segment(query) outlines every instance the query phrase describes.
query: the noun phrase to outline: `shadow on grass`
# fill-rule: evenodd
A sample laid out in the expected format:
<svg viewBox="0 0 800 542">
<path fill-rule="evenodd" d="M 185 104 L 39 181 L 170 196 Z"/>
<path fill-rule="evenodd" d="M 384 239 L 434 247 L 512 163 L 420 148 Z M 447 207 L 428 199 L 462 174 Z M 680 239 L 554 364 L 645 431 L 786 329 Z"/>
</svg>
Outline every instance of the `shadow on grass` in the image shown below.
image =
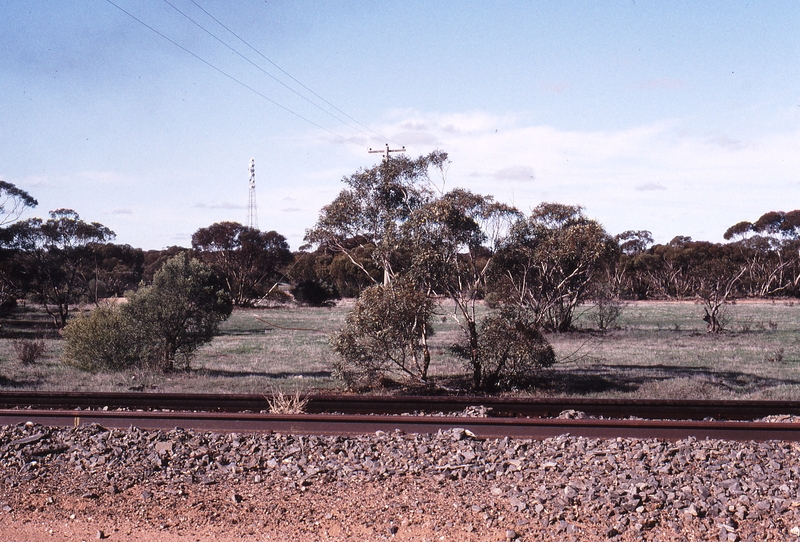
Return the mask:
<svg viewBox="0 0 800 542">
<path fill-rule="evenodd" d="M 552 371 L 538 383 L 537 389 L 568 395 L 579 395 L 610 392 L 631 393 L 644 386 L 677 379 L 688 379 L 712 384 L 720 389 L 735 393 L 747 392 L 780 386 L 800 384 L 800 380 L 792 379 L 771 378 L 737 371 L 717 371 L 704 367 L 694 367 L 663 365 L 642 366 L 634 365 L 595 365 L 588 368 L 563 368 Z"/>
<path fill-rule="evenodd" d="M 13 340 L 24 339 L 55 339 L 60 338 L 60 334 L 54 327 L 52 322 L 27 322 L 0 320 L 0 338 Z"/>
<path fill-rule="evenodd" d="M 595 374 L 588 372 L 566 372 L 558 371 L 536 379 L 534 383 L 534 389 L 560 394 L 571 395 L 580 395 L 611 392 L 628 393 L 634 392 L 640 387 L 641 383 L 624 378 L 624 375 L 615 374 L 611 375 Z"/>
<path fill-rule="evenodd" d="M 288 372 L 274 372 L 238 371 L 232 371 L 202 368 L 191 371 L 198 376 L 231 378 L 254 377 L 277 379 L 304 378 L 332 378 L 331 371 Z"/>
<path fill-rule="evenodd" d="M 216 335 L 218 336 L 242 337 L 249 336 L 264 336 L 266 331 L 270 331 L 263 328 L 255 329 L 230 329 L 229 330 L 221 329 Z"/>
<path fill-rule="evenodd" d="M 37 380 L 16 380 L 10 379 L 0 374 L 0 388 L 13 389 L 34 389 L 41 382 Z"/>
</svg>

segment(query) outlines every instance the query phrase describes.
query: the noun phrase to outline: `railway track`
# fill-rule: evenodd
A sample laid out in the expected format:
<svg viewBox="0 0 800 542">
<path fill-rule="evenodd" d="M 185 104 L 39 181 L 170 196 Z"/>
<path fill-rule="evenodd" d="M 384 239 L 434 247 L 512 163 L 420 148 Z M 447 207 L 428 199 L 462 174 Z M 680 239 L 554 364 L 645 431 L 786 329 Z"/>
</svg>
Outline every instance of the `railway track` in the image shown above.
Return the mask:
<svg viewBox="0 0 800 542">
<path fill-rule="evenodd" d="M 335 413 L 388 415 L 414 413 L 458 412 L 468 407 L 480 405 L 487 408 L 489 417 L 554 417 L 566 410 L 578 410 L 595 417 L 688 420 L 753 420 L 773 415 L 800 415 L 800 402 L 788 401 L 651 400 L 487 397 L 477 396 L 387 396 L 314 394 L 306 397 L 307 403 L 304 412 L 311 414 Z M 259 412 L 268 410 L 272 399 L 271 395 L 219 394 L 132 393 L 47 392 L 6 391 L 0 393 L 0 408 L 67 409 L 103 409 L 171 410 L 216 412 Z"/>
<path fill-rule="evenodd" d="M 594 438 L 660 438 L 674 440 L 690 437 L 730 440 L 773 440 L 800 441 L 800 423 L 771 423 L 751 421 L 771 415 L 800 415 L 800 403 L 757 401 L 651 401 L 496 398 L 486 397 L 404 397 L 316 395 L 308 397 L 305 415 L 267 414 L 270 398 L 266 396 L 240 395 L 123 393 L 56 393 L 0 392 L 0 425 L 29 422 L 60 427 L 95 423 L 111 428 L 171 429 L 175 427 L 220 432 L 275 432 L 301 434 L 332 434 L 347 435 L 399 430 L 409 433 L 434 433 L 443 429 L 461 428 L 480 438 L 512 437 L 541 439 L 564 434 Z M 478 405 L 491 409 L 488 417 L 466 417 L 408 414 L 418 412 L 455 412 Z M 563 410 L 578 410 L 595 417 L 579 419 L 554 418 Z"/>
</svg>

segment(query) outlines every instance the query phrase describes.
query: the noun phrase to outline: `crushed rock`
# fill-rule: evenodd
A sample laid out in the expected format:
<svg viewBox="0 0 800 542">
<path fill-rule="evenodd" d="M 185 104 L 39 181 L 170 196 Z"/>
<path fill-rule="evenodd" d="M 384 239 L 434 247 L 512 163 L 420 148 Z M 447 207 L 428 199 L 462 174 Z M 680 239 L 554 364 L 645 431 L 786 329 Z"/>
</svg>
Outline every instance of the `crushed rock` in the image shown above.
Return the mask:
<svg viewBox="0 0 800 542">
<path fill-rule="evenodd" d="M 698 540 L 791 540 L 800 537 L 800 444 L 786 442 L 732 442 L 715 440 L 599 439 L 565 436 L 541 440 L 477 439 L 461 428 L 426 435 L 381 432 L 358 437 L 219 433 L 175 429 L 170 431 L 110 430 L 97 425 L 53 429 L 29 423 L 0 428 L 0 533 L 17 533 L 11 539 L 44 540 L 68 528 L 75 539 L 99 538 L 138 540 L 179 540 L 185 536 L 220 541 L 245 539 L 362 540 Z"/>
</svg>

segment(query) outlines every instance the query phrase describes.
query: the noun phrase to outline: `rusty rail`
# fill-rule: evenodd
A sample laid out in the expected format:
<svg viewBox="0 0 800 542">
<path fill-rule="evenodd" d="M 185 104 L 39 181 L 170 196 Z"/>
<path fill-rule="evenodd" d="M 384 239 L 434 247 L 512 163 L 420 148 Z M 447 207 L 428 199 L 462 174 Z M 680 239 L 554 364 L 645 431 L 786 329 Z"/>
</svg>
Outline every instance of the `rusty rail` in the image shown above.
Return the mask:
<svg viewBox="0 0 800 542">
<path fill-rule="evenodd" d="M 305 411 L 311 414 L 333 413 L 386 415 L 419 412 L 458 412 L 470 406 L 483 406 L 491 409 L 488 414 L 492 417 L 553 417 L 565 410 L 579 410 L 591 416 L 615 418 L 639 418 L 685 420 L 702 420 L 708 418 L 719 420 L 753 420 L 776 414 L 800 415 L 800 402 L 788 401 L 639 400 L 564 398 L 523 398 L 467 396 L 369 396 L 316 394 L 305 397 L 308 401 Z M 174 410 L 216 412 L 261 412 L 269 409 L 270 395 L 212 394 L 52 392 L 7 391 L 0 393 L 0 408 L 71 409 L 99 409 Z"/>
<path fill-rule="evenodd" d="M 194 412 L 71 410 L 16 410 L 0 410 L 0 425 L 6 425 L 31 422 L 49 426 L 66 427 L 96 423 L 108 428 L 172 429 L 176 427 L 215 432 L 275 432 L 297 434 L 325 434 L 350 435 L 399 430 L 408 433 L 434 433 L 440 430 L 459 428 L 469 431 L 477 438 L 500 438 L 504 437 L 541 439 L 566 434 L 591 438 L 656 438 L 675 440 L 688 437 L 730 440 L 771 440 L 800 441 L 800 423 L 726 422 L 711 422 L 676 420 L 564 419 L 542 418 L 480 418 L 425 416 L 395 416 L 312 414 L 290 415 L 220 412 Z"/>
</svg>

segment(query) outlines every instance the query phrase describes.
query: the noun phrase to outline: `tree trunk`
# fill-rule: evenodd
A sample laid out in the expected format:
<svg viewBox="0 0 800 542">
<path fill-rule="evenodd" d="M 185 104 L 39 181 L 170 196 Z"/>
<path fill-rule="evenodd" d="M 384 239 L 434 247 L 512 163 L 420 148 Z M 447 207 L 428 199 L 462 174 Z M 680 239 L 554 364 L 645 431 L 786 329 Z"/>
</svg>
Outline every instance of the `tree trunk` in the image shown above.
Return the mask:
<svg viewBox="0 0 800 542">
<path fill-rule="evenodd" d="M 476 323 L 471 320 L 467 322 L 469 346 L 470 350 L 470 360 L 473 370 L 473 389 L 477 390 L 481 388 L 483 377 L 481 360 L 479 359 L 478 344 L 478 336 Z"/>
</svg>

